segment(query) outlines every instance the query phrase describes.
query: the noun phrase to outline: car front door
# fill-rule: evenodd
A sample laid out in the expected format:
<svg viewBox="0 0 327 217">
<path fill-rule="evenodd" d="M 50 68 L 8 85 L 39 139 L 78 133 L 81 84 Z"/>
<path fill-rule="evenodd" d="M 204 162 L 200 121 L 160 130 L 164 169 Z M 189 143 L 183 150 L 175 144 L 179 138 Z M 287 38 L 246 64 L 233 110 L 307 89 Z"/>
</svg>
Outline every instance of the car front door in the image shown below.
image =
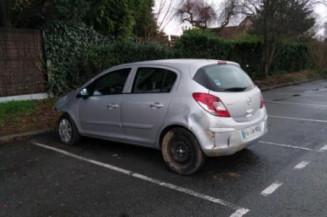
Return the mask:
<svg viewBox="0 0 327 217">
<path fill-rule="evenodd" d="M 79 104 L 79 117 L 82 129 L 84 133 L 89 136 L 93 136 L 106 138 L 111 139 L 120 139 L 124 138 L 124 134 L 121 127 L 120 118 L 122 95 L 125 84 L 131 70 L 130 68 L 123 68 L 125 69 L 116 70 L 108 73 L 104 75 L 97 79 L 93 82 L 86 88 L 89 96 L 86 98 L 81 98 Z"/>
<path fill-rule="evenodd" d="M 172 91 L 177 79 L 177 72 L 163 68 L 151 67 L 139 67 L 136 72 L 131 92 L 130 94 L 124 94 L 121 106 L 121 121 L 125 134 L 126 138 L 129 142 L 146 146 L 150 146 L 154 144 L 158 131 L 163 124 L 168 110 L 172 94 Z"/>
</svg>

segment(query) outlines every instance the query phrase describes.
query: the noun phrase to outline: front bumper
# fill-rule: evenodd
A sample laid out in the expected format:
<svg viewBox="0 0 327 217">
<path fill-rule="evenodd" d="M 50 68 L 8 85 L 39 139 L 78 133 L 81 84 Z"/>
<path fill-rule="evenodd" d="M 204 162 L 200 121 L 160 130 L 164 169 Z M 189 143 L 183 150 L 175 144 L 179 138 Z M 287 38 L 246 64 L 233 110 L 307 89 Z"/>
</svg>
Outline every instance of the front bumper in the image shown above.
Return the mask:
<svg viewBox="0 0 327 217">
<path fill-rule="evenodd" d="M 262 130 L 259 134 L 250 139 L 244 140 L 242 137 L 242 130 L 251 126 L 248 126 L 244 128 L 240 128 L 236 129 L 232 128 L 211 128 L 209 129 L 212 135 L 214 141 L 213 145 L 206 146 L 202 146 L 202 149 L 205 155 L 210 157 L 225 156 L 234 154 L 239 151 L 260 140 L 267 132 L 267 117 L 265 119 L 257 123 L 253 126 L 260 125 Z"/>
</svg>

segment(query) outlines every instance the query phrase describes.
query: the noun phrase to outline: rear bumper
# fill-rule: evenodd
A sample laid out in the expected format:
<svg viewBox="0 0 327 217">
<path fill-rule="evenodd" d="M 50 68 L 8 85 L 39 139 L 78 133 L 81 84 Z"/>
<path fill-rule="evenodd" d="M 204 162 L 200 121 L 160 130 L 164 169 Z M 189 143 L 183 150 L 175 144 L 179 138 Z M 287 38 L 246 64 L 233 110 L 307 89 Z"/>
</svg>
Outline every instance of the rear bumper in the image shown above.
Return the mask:
<svg viewBox="0 0 327 217">
<path fill-rule="evenodd" d="M 211 128 L 209 129 L 212 135 L 214 144 L 207 145 L 201 147 L 205 155 L 210 157 L 225 156 L 234 154 L 255 143 L 259 141 L 267 132 L 267 115 L 265 118 L 252 125 L 241 128 Z M 251 139 L 245 140 L 242 137 L 242 130 L 252 126 L 257 126 L 260 125 L 263 130 L 257 135 Z"/>
</svg>

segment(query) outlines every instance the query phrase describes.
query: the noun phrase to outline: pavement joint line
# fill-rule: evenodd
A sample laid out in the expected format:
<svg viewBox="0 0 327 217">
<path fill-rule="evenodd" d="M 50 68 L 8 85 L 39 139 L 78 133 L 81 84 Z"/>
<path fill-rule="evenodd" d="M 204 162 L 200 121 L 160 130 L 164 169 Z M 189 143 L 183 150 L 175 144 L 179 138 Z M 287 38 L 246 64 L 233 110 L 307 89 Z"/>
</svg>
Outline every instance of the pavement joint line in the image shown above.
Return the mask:
<svg viewBox="0 0 327 217">
<path fill-rule="evenodd" d="M 304 168 L 310 164 L 311 163 L 307 161 L 303 161 L 301 162 L 294 167 L 295 170 L 299 170 Z"/>
<path fill-rule="evenodd" d="M 296 146 L 289 145 L 285 144 L 277 143 L 266 141 L 259 141 L 259 143 L 264 144 L 273 145 L 283 147 L 295 149 L 298 149 L 308 151 L 320 152 L 321 151 L 317 151 L 317 150 L 304 147 Z"/>
<path fill-rule="evenodd" d="M 261 192 L 261 195 L 264 196 L 268 196 L 277 190 L 282 184 L 282 183 L 277 181 L 277 182 L 274 183 L 269 186 Z"/>
<path fill-rule="evenodd" d="M 282 116 L 268 115 L 268 118 L 286 119 L 290 120 L 303 121 L 314 122 L 323 123 L 327 123 L 327 120 L 311 119 L 302 118 L 290 117 Z"/>
<path fill-rule="evenodd" d="M 322 104 L 308 103 L 304 103 L 288 102 L 280 102 L 265 100 L 265 103 L 275 104 L 279 104 L 292 105 L 296 105 L 311 106 L 316 106 L 327 107 L 327 104 Z"/>
<path fill-rule="evenodd" d="M 239 206 L 224 200 L 207 195 L 182 187 L 156 179 L 137 173 L 124 169 L 119 167 L 104 163 L 77 155 L 61 149 L 46 145 L 36 142 L 32 142 L 33 145 L 46 149 L 65 155 L 82 161 L 86 162 L 115 171 L 135 178 L 155 184 L 163 187 L 183 193 L 198 198 L 217 204 L 221 205 L 240 212 L 245 214 L 251 210 Z M 238 215 L 241 217 L 242 215 Z"/>
<path fill-rule="evenodd" d="M 327 144 L 325 145 L 323 145 L 319 150 L 319 152 L 323 152 L 327 150 Z"/>
</svg>

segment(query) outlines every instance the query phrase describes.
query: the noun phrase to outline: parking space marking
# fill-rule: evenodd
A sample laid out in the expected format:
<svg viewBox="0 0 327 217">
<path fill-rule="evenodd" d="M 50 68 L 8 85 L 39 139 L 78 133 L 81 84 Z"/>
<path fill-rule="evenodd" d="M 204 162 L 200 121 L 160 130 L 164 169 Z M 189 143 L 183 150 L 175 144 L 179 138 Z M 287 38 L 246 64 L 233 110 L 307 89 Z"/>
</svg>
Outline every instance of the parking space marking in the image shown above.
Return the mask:
<svg viewBox="0 0 327 217">
<path fill-rule="evenodd" d="M 323 146 L 319 149 L 319 152 L 323 152 L 327 150 L 327 144 Z"/>
<path fill-rule="evenodd" d="M 299 170 L 304 168 L 310 164 L 310 162 L 304 161 L 301 162 L 294 167 L 295 170 Z"/>
<path fill-rule="evenodd" d="M 308 103 L 304 103 L 288 102 L 283 102 L 271 101 L 265 100 L 265 103 L 276 104 L 282 104 L 291 105 L 295 105 L 310 106 L 320 106 L 327 107 L 327 104 L 322 104 Z"/>
<path fill-rule="evenodd" d="M 259 141 L 259 143 L 264 144 L 273 145 L 283 147 L 295 149 L 298 149 L 308 151 L 312 151 L 317 152 L 317 150 L 312 149 L 304 147 L 296 146 L 289 145 L 285 144 L 277 143 L 266 141 Z"/>
<path fill-rule="evenodd" d="M 247 209 L 241 208 L 243 209 L 239 209 L 234 212 L 230 217 L 241 217 L 248 213 L 250 211 Z"/>
<path fill-rule="evenodd" d="M 271 185 L 261 192 L 262 197 L 263 196 L 267 196 L 271 194 L 279 188 L 282 184 L 283 183 L 277 182 L 276 182 L 272 184 Z"/>
<path fill-rule="evenodd" d="M 237 211 L 241 214 L 243 213 L 243 215 L 250 211 L 251 210 L 236 205 L 221 199 L 217 198 L 211 196 L 196 192 L 192 190 L 185 188 L 169 183 L 165 182 L 131 171 L 111 165 L 77 155 L 61 149 L 46 145 L 35 142 L 31 143 L 32 144 L 39 147 L 59 153 L 76 159 L 96 165 L 117 172 L 145 181 L 173 190 L 198 198 L 217 204 L 224 206 Z M 237 215 L 241 217 L 242 215 Z"/>
<path fill-rule="evenodd" d="M 268 115 L 269 118 L 285 119 L 291 120 L 302 121 L 314 122 L 323 123 L 327 123 L 327 120 L 311 119 L 302 118 L 290 117 L 282 116 Z"/>
</svg>

